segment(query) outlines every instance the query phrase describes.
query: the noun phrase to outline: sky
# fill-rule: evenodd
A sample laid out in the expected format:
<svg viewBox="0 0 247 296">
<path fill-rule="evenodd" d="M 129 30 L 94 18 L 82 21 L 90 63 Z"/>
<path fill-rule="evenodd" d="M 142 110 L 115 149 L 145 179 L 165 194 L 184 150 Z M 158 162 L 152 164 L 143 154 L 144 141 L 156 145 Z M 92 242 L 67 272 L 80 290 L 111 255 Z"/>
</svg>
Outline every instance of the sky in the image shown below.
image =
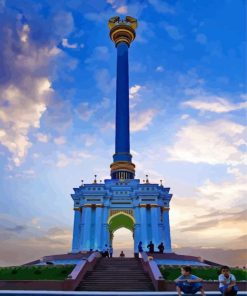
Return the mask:
<svg viewBox="0 0 247 296">
<path fill-rule="evenodd" d="M 246 265 L 246 173 L 246 86 L 246 31 L 245 27 L 246 11 L 246 1 L 240 0 L 175 0 L 171 1 L 153 0 L 132 1 L 128 0 L 41 0 L 0 0 L 0 213 L 0 266 L 21 264 L 49 254 L 65 253 L 71 250 L 71 242 L 73 222 L 73 203 L 70 195 L 83 179 L 85 183 L 92 183 L 95 173 L 99 181 L 109 178 L 114 146 L 115 93 L 116 75 L 116 49 L 110 39 L 107 24 L 109 18 L 118 15 L 123 18 L 128 15 L 138 19 L 137 37 L 129 49 L 130 85 L 131 149 L 136 169 L 136 177 L 143 180 L 148 173 L 150 182 L 158 183 L 162 179 L 165 186 L 170 187 L 173 197 L 170 206 L 170 221 L 173 250 L 178 253 L 200 255 L 207 259 L 236 266 Z M 130 250 L 128 231 L 119 229 L 114 239 L 116 249 Z"/>
</svg>

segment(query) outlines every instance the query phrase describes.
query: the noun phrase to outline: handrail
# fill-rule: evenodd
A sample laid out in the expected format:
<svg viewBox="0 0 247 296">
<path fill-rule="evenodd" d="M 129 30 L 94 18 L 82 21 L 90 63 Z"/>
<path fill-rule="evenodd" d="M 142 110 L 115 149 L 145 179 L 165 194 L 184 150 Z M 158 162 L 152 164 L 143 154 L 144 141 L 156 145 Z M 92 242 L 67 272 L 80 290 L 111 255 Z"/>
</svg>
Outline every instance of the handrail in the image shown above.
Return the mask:
<svg viewBox="0 0 247 296">
<path fill-rule="evenodd" d="M 98 252 L 93 252 L 88 258 L 80 260 L 72 271 L 67 277 L 67 278 L 64 282 L 64 290 L 74 290 L 78 285 L 81 281 L 87 272 L 88 271 L 92 269 L 96 263 L 98 258 L 100 257 L 100 253 Z"/>
<path fill-rule="evenodd" d="M 144 268 L 148 273 L 151 279 L 156 291 L 162 290 L 163 287 L 165 282 L 163 277 L 158 267 L 157 263 L 153 260 L 149 260 L 148 256 L 146 252 L 141 252 L 140 251 L 139 256 L 141 259 L 142 264 Z"/>
</svg>

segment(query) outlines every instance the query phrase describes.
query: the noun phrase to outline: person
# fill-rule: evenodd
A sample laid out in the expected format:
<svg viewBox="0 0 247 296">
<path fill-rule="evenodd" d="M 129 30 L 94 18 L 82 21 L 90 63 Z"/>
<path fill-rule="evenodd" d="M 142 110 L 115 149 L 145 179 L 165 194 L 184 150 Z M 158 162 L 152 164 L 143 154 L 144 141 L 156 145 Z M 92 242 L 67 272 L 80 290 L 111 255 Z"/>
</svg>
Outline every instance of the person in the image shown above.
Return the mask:
<svg viewBox="0 0 247 296">
<path fill-rule="evenodd" d="M 143 252 L 142 241 L 140 241 L 138 245 L 138 252 Z"/>
<path fill-rule="evenodd" d="M 236 279 L 234 275 L 230 273 L 230 268 L 227 266 L 222 266 L 220 270 L 220 274 L 218 278 L 219 282 L 219 289 L 223 296 L 224 295 L 237 295 L 238 289 L 237 285 L 236 284 Z"/>
<path fill-rule="evenodd" d="M 123 251 L 121 251 L 120 256 L 121 258 L 125 257 L 125 253 L 124 255 Z"/>
<path fill-rule="evenodd" d="M 176 285 L 176 289 L 178 293 L 179 296 L 181 296 L 183 291 L 186 294 L 194 294 L 200 291 L 203 296 L 205 295 L 203 287 L 201 282 L 203 281 L 202 279 L 192 274 L 192 270 L 190 266 L 185 266 L 181 268 L 181 276 L 178 277 L 175 281 Z"/>
<path fill-rule="evenodd" d="M 149 245 L 146 247 L 149 249 L 149 253 L 154 253 L 154 245 L 152 241 L 150 241 Z"/>
<path fill-rule="evenodd" d="M 105 246 L 103 249 L 103 257 L 108 257 L 109 259 L 109 251 L 108 246 L 106 243 Z"/>
<path fill-rule="evenodd" d="M 109 253 L 111 259 L 113 255 L 113 249 L 111 245 L 109 247 Z"/>
<path fill-rule="evenodd" d="M 159 251 L 159 253 L 163 253 L 164 251 L 164 245 L 162 241 L 161 243 L 158 247 Z"/>
</svg>

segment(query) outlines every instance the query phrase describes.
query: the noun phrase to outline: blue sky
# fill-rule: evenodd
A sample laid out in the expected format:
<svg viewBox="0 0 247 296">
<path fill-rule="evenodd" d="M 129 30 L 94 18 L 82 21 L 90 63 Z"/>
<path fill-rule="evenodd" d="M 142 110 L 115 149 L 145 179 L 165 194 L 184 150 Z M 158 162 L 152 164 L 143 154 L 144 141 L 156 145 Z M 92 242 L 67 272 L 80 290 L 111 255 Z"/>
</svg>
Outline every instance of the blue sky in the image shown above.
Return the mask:
<svg viewBox="0 0 247 296">
<path fill-rule="evenodd" d="M 0 265 L 15 264 L 49 253 L 65 252 L 70 250 L 73 216 L 71 194 L 74 187 L 79 187 L 81 179 L 91 182 L 95 173 L 101 179 L 109 178 L 109 168 L 114 150 L 114 138 L 116 50 L 109 38 L 107 23 L 109 17 L 130 15 L 138 19 L 137 37 L 131 46 L 129 54 L 130 70 L 131 142 L 133 160 L 137 167 L 136 176 L 142 180 L 148 173 L 151 182 L 158 182 L 161 178 L 174 194 L 171 206 L 171 224 L 173 245 L 178 251 L 202 253 L 206 250 L 216 250 L 207 255 L 214 259 L 217 250 L 238 252 L 231 264 L 240 264 L 246 240 L 246 218 L 244 154 L 247 150 L 244 138 L 246 116 L 245 19 L 246 2 L 229 0 L 171 1 L 152 0 L 132 1 L 123 0 L 71 1 L 2 1 L 0 3 L 0 133 L 0 218 L 1 250 Z M 129 248 L 119 236 L 120 248 Z M 122 232 L 122 239 L 126 241 L 125 233 Z"/>
</svg>

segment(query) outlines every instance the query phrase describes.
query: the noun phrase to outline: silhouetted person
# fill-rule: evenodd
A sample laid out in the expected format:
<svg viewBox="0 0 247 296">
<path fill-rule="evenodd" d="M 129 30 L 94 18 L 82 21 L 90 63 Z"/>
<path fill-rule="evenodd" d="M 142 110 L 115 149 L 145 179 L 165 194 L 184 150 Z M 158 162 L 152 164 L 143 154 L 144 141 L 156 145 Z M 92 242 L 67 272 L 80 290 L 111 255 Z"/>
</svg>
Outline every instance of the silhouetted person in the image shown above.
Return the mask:
<svg viewBox="0 0 247 296">
<path fill-rule="evenodd" d="M 138 252 L 143 252 L 142 242 L 140 241 L 138 245 Z"/>
<path fill-rule="evenodd" d="M 121 251 L 120 256 L 121 258 L 125 257 L 125 253 L 124 255 L 123 251 Z"/>
<path fill-rule="evenodd" d="M 149 245 L 146 247 L 149 249 L 149 253 L 154 253 L 154 245 L 152 241 L 150 241 Z"/>
<path fill-rule="evenodd" d="M 163 253 L 164 251 L 164 245 L 162 241 L 161 243 L 158 247 L 159 251 L 159 253 Z"/>
<path fill-rule="evenodd" d="M 113 249 L 111 245 L 109 247 L 109 253 L 111 259 L 113 255 Z"/>
<path fill-rule="evenodd" d="M 103 257 L 108 257 L 109 259 L 109 250 L 107 244 L 105 244 L 105 247 L 103 249 Z"/>
</svg>

